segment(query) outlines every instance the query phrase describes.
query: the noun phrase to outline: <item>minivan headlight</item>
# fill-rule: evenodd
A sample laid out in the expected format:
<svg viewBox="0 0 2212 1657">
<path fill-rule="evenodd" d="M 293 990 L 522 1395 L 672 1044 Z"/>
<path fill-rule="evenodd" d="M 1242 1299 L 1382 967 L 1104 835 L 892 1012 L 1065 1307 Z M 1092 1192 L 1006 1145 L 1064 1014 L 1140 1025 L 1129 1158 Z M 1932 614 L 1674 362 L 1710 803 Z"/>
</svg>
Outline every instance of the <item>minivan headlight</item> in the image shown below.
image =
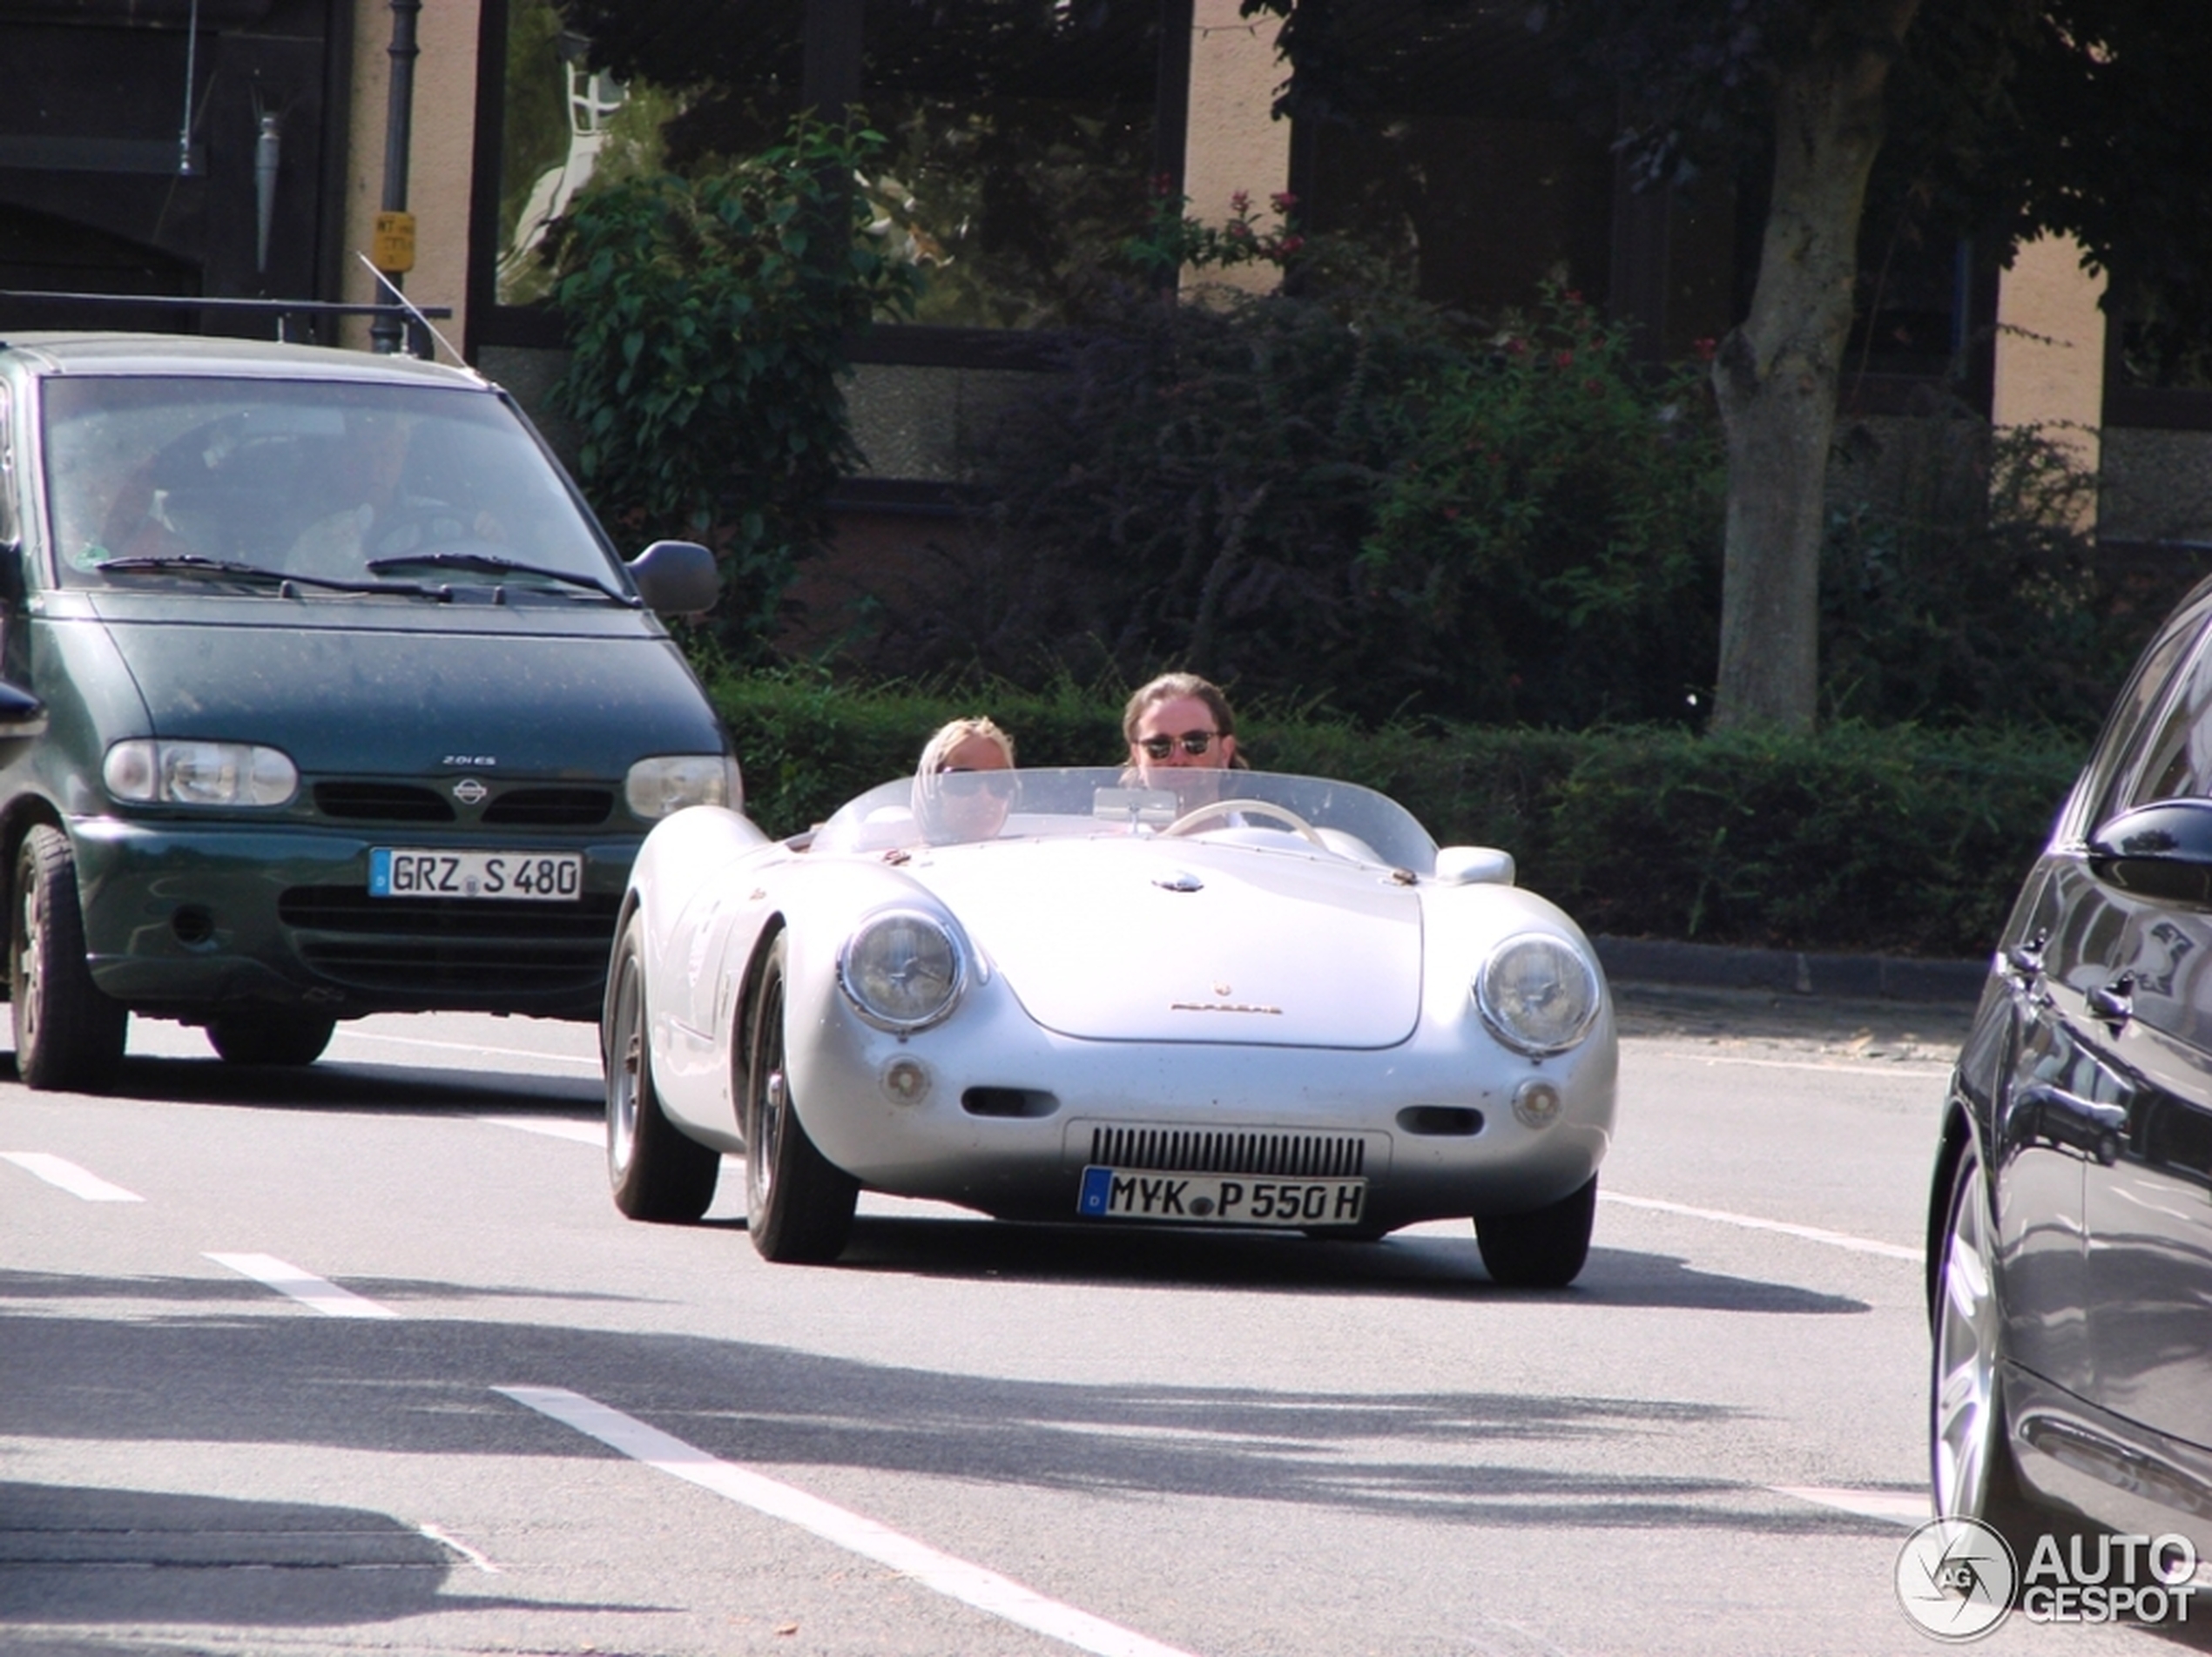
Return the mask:
<svg viewBox="0 0 2212 1657">
<path fill-rule="evenodd" d="M 658 756 L 638 760 L 629 768 L 624 785 L 625 799 L 633 815 L 647 820 L 658 820 L 689 805 L 711 805 L 742 810 L 742 780 L 736 758 L 725 754 Z"/>
<path fill-rule="evenodd" d="M 143 738 L 117 742 L 107 750 L 102 767 L 103 780 L 112 796 L 122 801 L 215 806 L 280 807 L 289 803 L 297 794 L 300 776 L 293 761 L 280 750 L 258 744 Z"/>
<path fill-rule="evenodd" d="M 1585 954 L 1566 940 L 1548 933 L 1518 933 L 1502 941 L 1482 965 L 1474 984 L 1474 995 L 1484 1021 L 1502 1042 L 1527 1055 L 1542 1056 L 1562 1052 L 1582 1041 L 1598 1014 L 1602 994 L 1597 970 Z"/>
<path fill-rule="evenodd" d="M 928 914 L 899 910 L 870 918 L 852 935 L 840 953 L 837 968 L 841 988 L 864 1018 L 881 1027 L 901 1033 L 925 1027 L 949 1015 L 961 992 L 966 976 L 961 951 L 948 926 Z"/>
</svg>

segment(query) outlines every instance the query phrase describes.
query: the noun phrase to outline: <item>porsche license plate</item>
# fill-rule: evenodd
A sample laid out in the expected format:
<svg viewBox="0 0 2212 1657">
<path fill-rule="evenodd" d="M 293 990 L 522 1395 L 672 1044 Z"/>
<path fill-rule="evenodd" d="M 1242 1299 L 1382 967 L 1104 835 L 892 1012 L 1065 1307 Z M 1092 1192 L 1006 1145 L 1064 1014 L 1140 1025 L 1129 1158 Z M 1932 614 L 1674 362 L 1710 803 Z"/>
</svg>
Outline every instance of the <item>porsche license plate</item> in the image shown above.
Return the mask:
<svg viewBox="0 0 2212 1657">
<path fill-rule="evenodd" d="M 374 898 L 447 898 L 570 902 L 581 897 L 583 856 L 577 852 L 462 852 L 378 847 L 370 851 L 368 893 Z"/>
<path fill-rule="evenodd" d="M 1090 1165 L 1083 1172 L 1077 1210 L 1085 1217 L 1143 1219 L 1183 1223 L 1220 1223 L 1298 1228 L 1358 1225 L 1363 1217 L 1366 1181 L 1358 1178 L 1285 1179 L 1277 1177 L 1170 1173 Z"/>
</svg>

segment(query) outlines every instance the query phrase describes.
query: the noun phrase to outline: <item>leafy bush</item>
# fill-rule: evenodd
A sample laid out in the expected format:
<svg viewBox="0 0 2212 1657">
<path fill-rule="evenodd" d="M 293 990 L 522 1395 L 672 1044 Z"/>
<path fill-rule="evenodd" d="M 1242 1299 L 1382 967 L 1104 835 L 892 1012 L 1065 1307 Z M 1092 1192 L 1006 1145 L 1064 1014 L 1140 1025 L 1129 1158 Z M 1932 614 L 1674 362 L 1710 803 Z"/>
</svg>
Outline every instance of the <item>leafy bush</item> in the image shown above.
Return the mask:
<svg viewBox="0 0 2212 1657">
<path fill-rule="evenodd" d="M 855 456 L 840 381 L 848 371 L 847 341 L 879 310 L 908 305 L 914 277 L 863 234 L 868 208 L 848 182 L 881 145 L 876 134 L 799 120 L 783 145 L 696 176 L 624 177 L 581 196 L 550 238 L 573 358 L 556 399 L 580 428 L 579 479 L 605 521 L 641 538 L 680 532 L 715 549 L 726 584 L 715 629 L 725 649 L 745 660 L 763 656 L 797 560 L 826 542 L 827 490 Z"/>
<path fill-rule="evenodd" d="M 1694 363 L 1655 377 L 1631 360 L 1628 325 L 1607 320 L 1577 293 L 1547 286 L 1534 313 L 1510 315 L 1483 350 L 1453 355 L 1417 393 L 1424 407 L 1417 429 L 1379 503 L 1362 565 L 1413 625 L 1413 645 L 1403 659 L 1406 700 L 1470 719 L 1578 725 L 1605 719 L 1694 721 L 1716 672 L 1723 461 L 1710 395 Z"/>
<path fill-rule="evenodd" d="M 1845 724 L 1811 738 L 1746 735 L 1701 738 L 1669 727 L 1622 727 L 1586 731 L 1393 723 L 1371 730 L 1286 703 L 1239 709 L 1240 746 L 1262 769 L 1346 778 L 1377 788 L 1406 806 L 1441 843 L 1500 845 L 1517 857 L 1522 884 L 1559 902 L 1591 933 L 1782 947 L 1973 958 L 1988 949 L 2084 756 L 2087 743 L 2043 731 L 1946 732 Z M 1118 764 L 1122 687 L 1062 681 L 1039 693 L 1007 686 L 840 689 L 817 674 L 720 674 L 709 685 L 745 764 L 750 812 L 772 833 L 793 833 L 868 787 L 909 771 L 931 731 L 953 716 L 987 712 L 1015 734 L 1025 765 Z"/>
<path fill-rule="evenodd" d="M 2150 560 L 2100 544 L 2085 525 L 2098 482 L 2062 443 L 2037 428 L 1993 431 L 1986 421 L 1953 409 L 1895 423 L 1884 443 L 1864 439 L 1858 447 L 1882 451 L 1858 456 L 1846 441 L 1842 471 L 1876 472 L 1877 485 L 1832 509 L 1823 564 L 1822 680 L 1830 716 L 1886 723 L 2045 722 L 2086 733 L 2094 731 L 2132 660 L 2160 619 L 2204 571 L 2200 562 L 2175 552 Z"/>
<path fill-rule="evenodd" d="M 1352 556 L 1369 527 L 1375 491 L 1411 434 L 1403 387 L 1442 346 L 1437 332 L 1383 316 L 1351 327 L 1324 301 L 1276 293 L 1199 306 L 1129 290 L 1110 326 L 1069 335 L 1058 373 L 1008 411 L 977 456 L 980 546 L 926 615 L 908 615 L 883 662 L 911 672 L 965 668 L 1034 684 L 1108 674 L 1136 681 L 1171 663 L 1238 684 L 1246 697 L 1322 684 L 1358 711 L 1379 717 L 1397 700 L 1391 665 L 1401 630 Z"/>
</svg>

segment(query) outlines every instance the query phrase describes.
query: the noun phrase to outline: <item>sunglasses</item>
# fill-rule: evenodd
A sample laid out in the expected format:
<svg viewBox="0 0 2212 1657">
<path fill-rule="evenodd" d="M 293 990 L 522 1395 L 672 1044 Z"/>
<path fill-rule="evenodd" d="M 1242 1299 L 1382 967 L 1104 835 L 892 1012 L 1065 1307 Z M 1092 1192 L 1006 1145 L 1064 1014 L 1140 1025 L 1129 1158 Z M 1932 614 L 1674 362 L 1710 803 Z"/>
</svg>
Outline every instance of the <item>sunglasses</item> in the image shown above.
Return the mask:
<svg viewBox="0 0 2212 1657">
<path fill-rule="evenodd" d="M 1163 734 L 1138 738 L 1136 744 L 1152 759 L 1166 759 L 1178 744 L 1184 753 L 1194 757 L 1206 753 L 1219 733 L 1210 731 L 1190 731 L 1178 737 Z"/>
<path fill-rule="evenodd" d="M 949 768 L 939 773 L 941 787 L 947 798 L 970 798 L 987 794 L 998 799 L 1010 799 L 1015 792 L 1016 782 L 1011 772 L 998 770 L 982 771 Z"/>
</svg>

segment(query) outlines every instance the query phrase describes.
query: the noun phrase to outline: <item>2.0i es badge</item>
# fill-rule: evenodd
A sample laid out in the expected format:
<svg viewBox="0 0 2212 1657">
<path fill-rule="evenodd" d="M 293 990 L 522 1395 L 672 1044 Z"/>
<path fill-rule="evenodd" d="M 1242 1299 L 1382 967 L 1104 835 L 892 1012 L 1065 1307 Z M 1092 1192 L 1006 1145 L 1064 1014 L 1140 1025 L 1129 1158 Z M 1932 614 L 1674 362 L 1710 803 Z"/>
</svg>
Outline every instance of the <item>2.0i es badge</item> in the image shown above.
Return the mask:
<svg viewBox="0 0 2212 1657">
<path fill-rule="evenodd" d="M 132 1012 L 201 1025 L 224 1059 L 244 1063 L 312 1062 L 340 1020 L 386 1011 L 473 1010 L 591 1020 L 599 1013 L 614 918 L 635 851 L 652 825 L 690 804 L 740 805 L 738 767 L 703 690 L 657 616 L 711 607 L 718 579 L 705 548 L 663 541 L 625 564 L 543 443 L 507 396 L 471 373 L 402 358 L 232 340 L 88 333 L 18 335 L 0 342 L 0 873 L 9 919 L 8 982 L 20 1076 L 30 1087 L 97 1090 L 114 1080 Z"/>
</svg>

